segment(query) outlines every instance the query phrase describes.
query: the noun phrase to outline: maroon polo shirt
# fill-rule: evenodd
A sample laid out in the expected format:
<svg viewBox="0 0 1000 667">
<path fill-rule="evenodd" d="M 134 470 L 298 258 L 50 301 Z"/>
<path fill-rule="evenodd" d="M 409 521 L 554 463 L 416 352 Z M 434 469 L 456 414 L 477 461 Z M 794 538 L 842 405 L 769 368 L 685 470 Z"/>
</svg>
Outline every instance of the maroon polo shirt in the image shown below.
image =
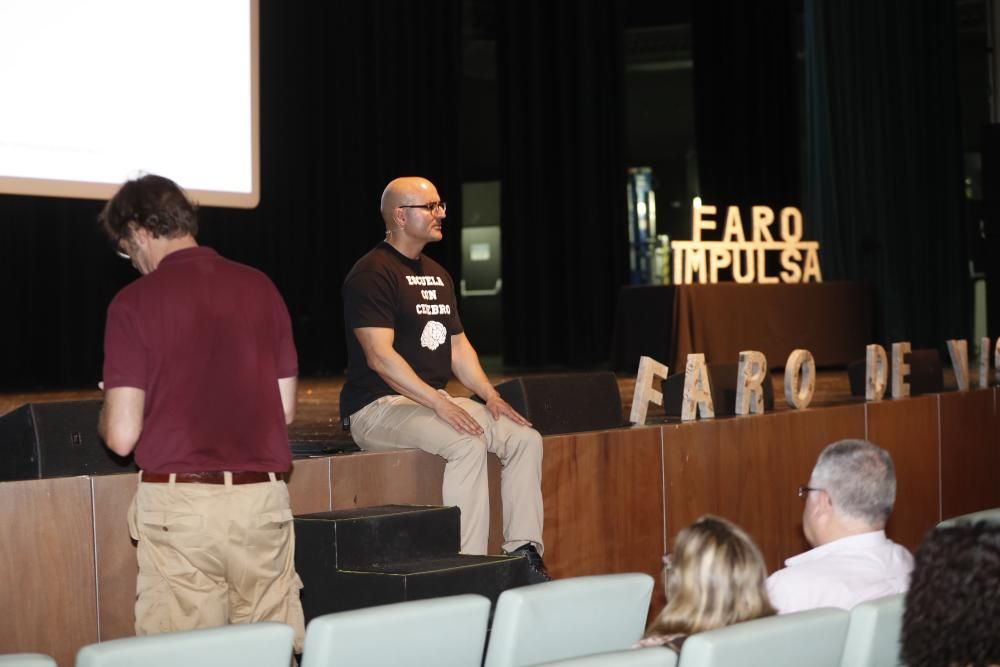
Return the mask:
<svg viewBox="0 0 1000 667">
<path fill-rule="evenodd" d="M 292 464 L 277 379 L 297 376 L 297 359 L 287 307 L 269 278 L 257 270 L 223 258 L 208 247 L 195 247 L 169 253 L 155 270 L 120 290 L 107 310 L 103 380 L 106 388 L 133 387 L 145 390 L 144 424 L 134 458 L 141 469 L 151 472 L 248 471 L 286 472 Z"/>
</svg>

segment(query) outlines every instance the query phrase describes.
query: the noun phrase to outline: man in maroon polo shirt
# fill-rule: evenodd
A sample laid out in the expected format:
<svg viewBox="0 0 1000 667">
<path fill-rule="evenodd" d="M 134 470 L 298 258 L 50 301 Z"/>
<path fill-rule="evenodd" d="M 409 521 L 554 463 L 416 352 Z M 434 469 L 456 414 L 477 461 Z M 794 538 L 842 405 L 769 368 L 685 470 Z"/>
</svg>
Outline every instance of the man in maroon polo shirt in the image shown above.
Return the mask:
<svg viewBox="0 0 1000 667">
<path fill-rule="evenodd" d="M 289 623 L 296 631 L 296 652 L 301 652 L 304 629 L 299 593 L 302 584 L 294 569 L 294 537 L 288 492 L 283 477 L 292 465 L 286 426 L 294 419 L 297 361 L 287 308 L 272 282 L 258 270 L 224 259 L 210 248 L 198 246 L 196 208 L 174 182 L 151 174 L 124 184 L 98 218 L 109 238 L 143 276 L 120 291 L 107 310 L 103 380 L 105 399 L 98 429 L 110 449 L 123 456 L 133 452 L 142 473 L 128 516 L 130 533 L 138 543 L 136 630 L 137 635 L 267 620 Z"/>
</svg>

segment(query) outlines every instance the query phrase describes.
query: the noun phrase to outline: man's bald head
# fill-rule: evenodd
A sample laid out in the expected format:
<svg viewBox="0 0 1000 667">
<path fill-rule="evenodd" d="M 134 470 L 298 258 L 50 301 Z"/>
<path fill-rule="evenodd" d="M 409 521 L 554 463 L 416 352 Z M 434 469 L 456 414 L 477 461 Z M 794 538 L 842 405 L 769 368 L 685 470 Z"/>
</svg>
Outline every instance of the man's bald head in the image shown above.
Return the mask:
<svg viewBox="0 0 1000 667">
<path fill-rule="evenodd" d="M 432 183 L 423 177 L 410 176 L 396 178 L 387 185 L 382 195 L 380 209 L 382 217 L 388 230 L 392 228 L 391 222 L 395 209 L 401 205 L 408 204 L 422 204 L 437 198 L 436 189 Z"/>
</svg>

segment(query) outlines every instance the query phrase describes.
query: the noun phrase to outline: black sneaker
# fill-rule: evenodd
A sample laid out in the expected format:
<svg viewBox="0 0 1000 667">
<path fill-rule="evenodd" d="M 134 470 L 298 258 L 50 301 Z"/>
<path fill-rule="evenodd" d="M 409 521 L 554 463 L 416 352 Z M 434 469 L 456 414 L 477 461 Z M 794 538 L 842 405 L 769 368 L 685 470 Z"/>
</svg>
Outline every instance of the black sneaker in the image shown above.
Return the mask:
<svg viewBox="0 0 1000 667">
<path fill-rule="evenodd" d="M 542 557 L 538 552 L 533 544 L 529 542 L 508 553 L 508 555 L 526 558 L 529 569 L 529 583 L 534 584 L 553 580 L 548 573 Z"/>
</svg>

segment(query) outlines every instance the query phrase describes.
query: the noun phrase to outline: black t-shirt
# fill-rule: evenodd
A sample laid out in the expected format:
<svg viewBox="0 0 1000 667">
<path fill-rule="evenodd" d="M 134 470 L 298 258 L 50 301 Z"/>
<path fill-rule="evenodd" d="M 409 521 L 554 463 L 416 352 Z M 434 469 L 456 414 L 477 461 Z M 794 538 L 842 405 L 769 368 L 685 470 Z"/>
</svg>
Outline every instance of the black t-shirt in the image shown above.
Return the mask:
<svg viewBox="0 0 1000 667">
<path fill-rule="evenodd" d="M 386 242 L 382 242 L 358 261 L 346 277 L 342 289 L 348 356 L 347 378 L 340 397 L 341 416 L 347 417 L 380 397 L 397 393 L 369 368 L 362 348 L 353 330 L 365 327 L 389 328 L 395 331 L 393 347 L 408 363 L 420 378 L 436 389 L 444 388 L 451 377 L 451 336 L 464 332 L 459 316 L 452 279 L 441 265 L 424 255 L 415 260 L 407 258 Z"/>
</svg>

